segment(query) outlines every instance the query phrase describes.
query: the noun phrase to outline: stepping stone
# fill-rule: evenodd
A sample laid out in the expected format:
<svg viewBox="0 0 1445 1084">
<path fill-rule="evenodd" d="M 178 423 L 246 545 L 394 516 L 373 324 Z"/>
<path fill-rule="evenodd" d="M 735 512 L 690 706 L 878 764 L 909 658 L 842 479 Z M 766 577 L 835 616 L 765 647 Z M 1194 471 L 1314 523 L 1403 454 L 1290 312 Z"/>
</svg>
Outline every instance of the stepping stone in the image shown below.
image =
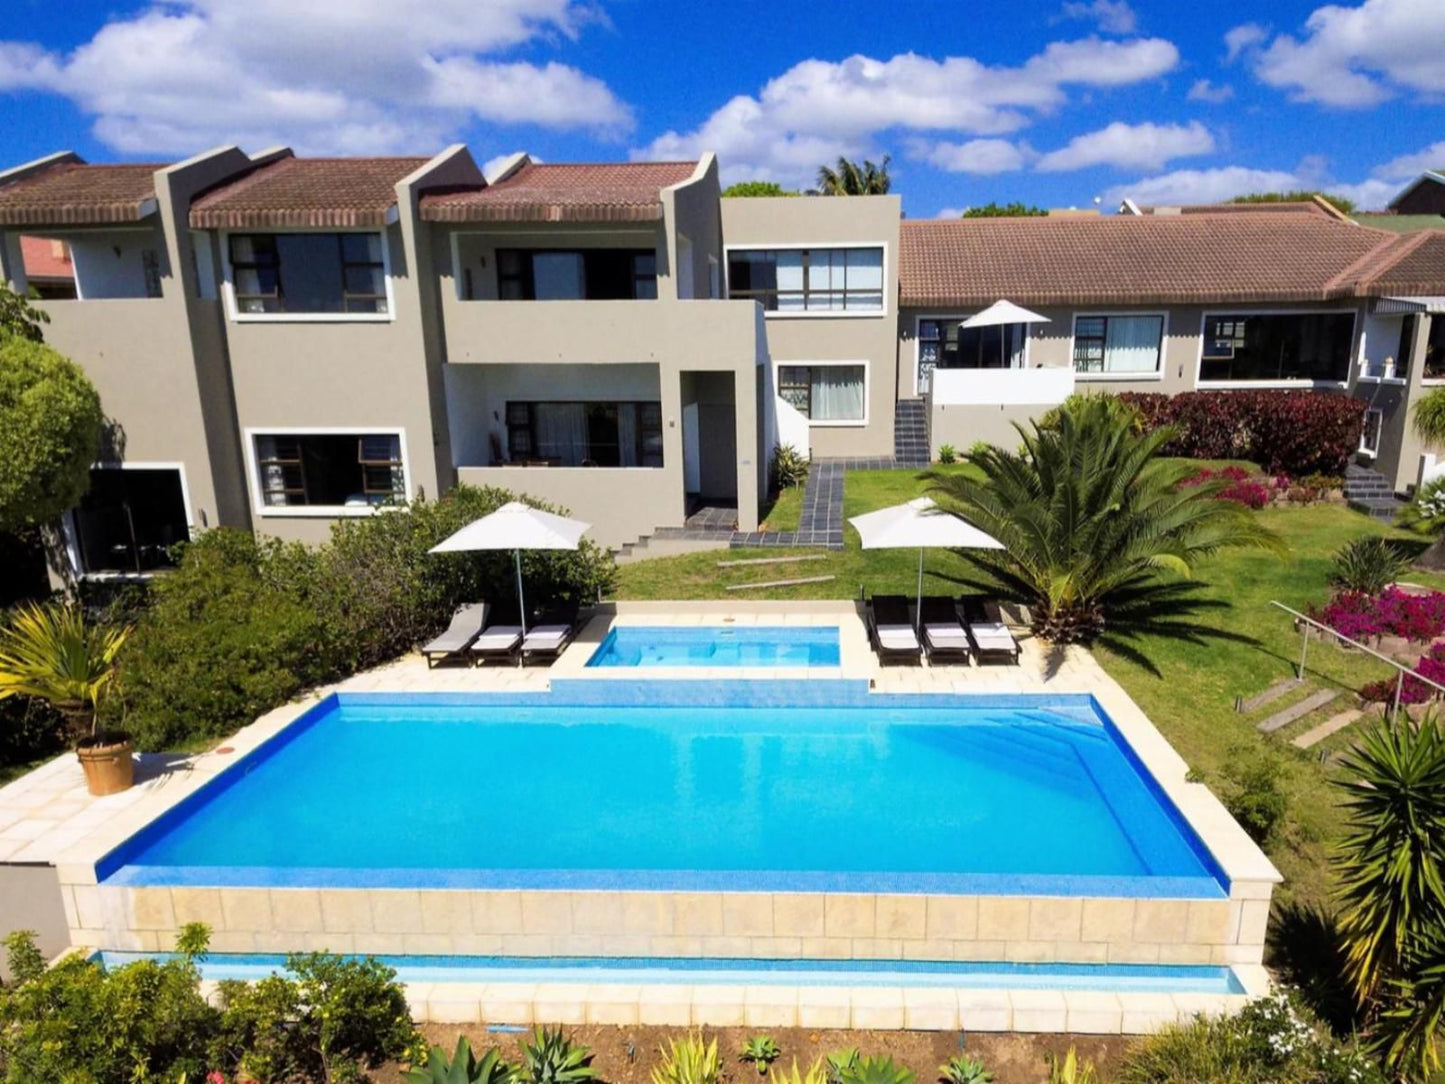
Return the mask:
<svg viewBox="0 0 1445 1084">
<path fill-rule="evenodd" d="M 1261 733 L 1271 733 L 1282 728 L 1331 702 L 1339 696 L 1338 690 L 1320 690 L 1291 706 L 1269 717 L 1256 726 Z"/>
<path fill-rule="evenodd" d="M 1304 682 L 1299 678 L 1287 678 L 1276 683 L 1264 691 L 1252 697 L 1246 698 L 1236 697 L 1236 711 L 1240 713 L 1249 713 L 1282 696 L 1286 693 L 1300 686 Z"/>
<path fill-rule="evenodd" d="M 1307 749 L 1354 722 L 1364 714 L 1358 709 L 1349 709 L 1336 715 L 1293 739 L 1293 744 L 1298 748 Z"/>
</svg>

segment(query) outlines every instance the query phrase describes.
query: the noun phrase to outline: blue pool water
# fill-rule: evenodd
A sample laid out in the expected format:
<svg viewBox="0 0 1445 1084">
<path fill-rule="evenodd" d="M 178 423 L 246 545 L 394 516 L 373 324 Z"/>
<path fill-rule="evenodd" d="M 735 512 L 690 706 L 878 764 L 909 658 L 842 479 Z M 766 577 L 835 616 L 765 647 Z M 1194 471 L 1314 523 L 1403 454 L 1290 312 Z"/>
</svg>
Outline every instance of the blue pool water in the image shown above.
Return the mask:
<svg viewBox="0 0 1445 1084">
<path fill-rule="evenodd" d="M 487 982 L 652 985 L 657 984 L 728 984 L 820 986 L 925 986 L 983 988 L 1237 994 L 1245 992 L 1230 967 L 1198 965 L 1040 964 L 1026 963 L 850 960 L 789 960 L 697 958 L 525 958 L 421 955 L 378 958 L 395 969 L 402 983 Z M 285 957 L 278 954 L 212 954 L 199 963 L 203 979 L 253 981 L 284 971 Z M 107 967 L 121 966 L 139 959 L 162 959 L 162 954 L 104 951 L 98 956 Z"/>
<path fill-rule="evenodd" d="M 833 667 L 839 666 L 839 635 L 837 627 L 772 627 L 742 626 L 666 627 L 621 626 L 613 628 L 586 665 L 593 667 Z"/>
<path fill-rule="evenodd" d="M 660 703 L 567 702 L 558 694 L 514 697 L 332 697 L 107 856 L 96 871 L 112 883 L 169 884 L 951 892 L 1219 897 L 1226 893 L 1218 867 L 1089 698 L 868 696 L 845 682 L 792 682 L 813 702 L 836 684 L 837 702 L 794 707 L 785 695 L 770 707 L 750 688 L 750 706 L 710 706 L 730 688 L 715 682 L 658 683 L 673 689 Z M 645 697 L 644 685 L 596 681 L 617 696 Z"/>
</svg>

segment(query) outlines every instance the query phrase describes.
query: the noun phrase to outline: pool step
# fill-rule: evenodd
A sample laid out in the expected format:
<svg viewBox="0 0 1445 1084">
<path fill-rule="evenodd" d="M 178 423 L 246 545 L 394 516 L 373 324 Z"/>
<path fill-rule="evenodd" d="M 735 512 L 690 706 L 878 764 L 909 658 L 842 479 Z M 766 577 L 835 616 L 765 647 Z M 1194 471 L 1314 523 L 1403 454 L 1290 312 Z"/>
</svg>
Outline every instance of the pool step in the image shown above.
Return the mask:
<svg viewBox="0 0 1445 1084">
<path fill-rule="evenodd" d="M 1262 733 L 1272 733 L 1285 727 L 1337 699 L 1340 694 L 1338 690 L 1326 689 L 1317 691 L 1294 704 L 1274 714 L 1257 724 L 1257 729 Z"/>
</svg>

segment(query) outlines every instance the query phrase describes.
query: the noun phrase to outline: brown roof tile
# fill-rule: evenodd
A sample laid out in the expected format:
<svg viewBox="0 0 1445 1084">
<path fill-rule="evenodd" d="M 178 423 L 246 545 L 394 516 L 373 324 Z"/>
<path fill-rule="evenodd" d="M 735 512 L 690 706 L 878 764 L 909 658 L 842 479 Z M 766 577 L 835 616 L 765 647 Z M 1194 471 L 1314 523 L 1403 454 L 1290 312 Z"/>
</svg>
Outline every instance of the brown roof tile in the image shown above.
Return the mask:
<svg viewBox="0 0 1445 1084">
<path fill-rule="evenodd" d="M 136 222 L 152 209 L 145 205 L 155 197 L 154 174 L 164 164 L 88 164 L 76 161 L 63 161 L 0 187 L 0 226 L 42 225 L 95 225 Z"/>
<path fill-rule="evenodd" d="M 903 221 L 901 230 L 900 281 L 901 304 L 913 307 L 989 303 L 1002 297 L 1023 304 L 1180 304 L 1229 301 L 1311 301 L 1353 296 L 1364 289 L 1360 279 L 1378 257 L 1401 240 L 1396 236 L 1314 215 L 1260 212 L 1244 214 L 1137 216 L 1118 215 L 1087 219 L 1018 218 Z"/>
<path fill-rule="evenodd" d="M 379 227 L 385 225 L 388 212 L 396 202 L 395 184 L 430 160 L 423 157 L 330 158 L 285 157 L 259 167 L 235 180 L 226 181 L 193 200 L 189 216 L 191 227 L 224 229 L 345 228 Z"/>
<path fill-rule="evenodd" d="M 590 222 L 651 221 L 661 219 L 661 189 L 688 180 L 696 169 L 695 161 L 597 164 L 527 164 L 511 176 L 491 186 L 430 193 L 422 198 L 422 218 L 439 222 Z"/>
<path fill-rule="evenodd" d="M 1360 292 L 1370 296 L 1428 296 L 1445 295 L 1445 231 L 1433 230 L 1407 235 L 1389 249 L 1384 258 L 1372 264 L 1361 277 Z"/>
</svg>

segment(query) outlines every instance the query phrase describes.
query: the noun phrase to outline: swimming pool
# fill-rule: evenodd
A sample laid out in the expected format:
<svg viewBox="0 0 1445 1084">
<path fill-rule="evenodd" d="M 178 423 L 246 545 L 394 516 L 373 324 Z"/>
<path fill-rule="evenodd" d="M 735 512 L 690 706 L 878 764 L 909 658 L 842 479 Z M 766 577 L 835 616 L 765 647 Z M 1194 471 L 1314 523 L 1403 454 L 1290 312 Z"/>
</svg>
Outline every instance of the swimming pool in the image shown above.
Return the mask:
<svg viewBox="0 0 1445 1084">
<path fill-rule="evenodd" d="M 848 682 L 760 683 L 800 692 L 729 704 L 729 687 L 715 682 L 639 683 L 673 687 L 674 696 L 654 699 L 641 687 L 614 691 L 633 703 L 567 702 L 565 697 L 332 696 L 100 860 L 96 872 L 105 884 L 303 887 L 958 893 L 1223 899 L 1227 885 L 1217 863 L 1143 768 L 1116 729 L 1088 697 L 889 696 L 859 692 Z"/>
<path fill-rule="evenodd" d="M 614 627 L 588 661 L 587 667 L 836 667 L 840 664 L 838 627 L 674 626 L 621 626 Z"/>
</svg>

